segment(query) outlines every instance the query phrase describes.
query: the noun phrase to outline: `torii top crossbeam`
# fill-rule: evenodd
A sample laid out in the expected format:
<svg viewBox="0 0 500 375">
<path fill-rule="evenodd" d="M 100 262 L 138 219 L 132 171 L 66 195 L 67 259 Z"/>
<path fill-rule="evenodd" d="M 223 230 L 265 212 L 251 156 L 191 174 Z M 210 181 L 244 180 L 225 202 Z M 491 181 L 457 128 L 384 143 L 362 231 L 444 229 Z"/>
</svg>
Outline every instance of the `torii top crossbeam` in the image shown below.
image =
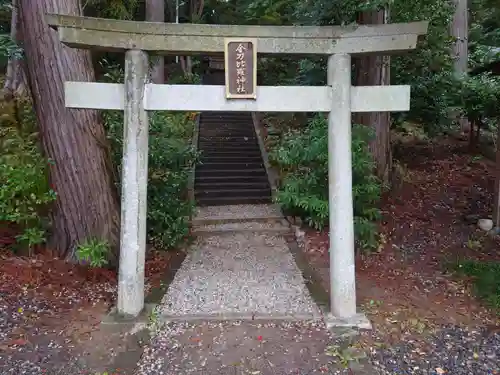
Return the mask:
<svg viewBox="0 0 500 375">
<path fill-rule="evenodd" d="M 70 47 L 101 49 L 113 51 L 122 51 L 137 49 L 162 54 L 180 54 L 184 55 L 204 53 L 209 54 L 224 52 L 224 38 L 233 37 L 242 37 L 255 38 L 258 42 L 258 50 L 260 54 L 282 54 L 327 55 L 339 53 L 358 54 L 381 53 L 385 54 L 405 51 L 416 48 L 418 36 L 426 34 L 429 22 L 421 22 L 379 25 L 323 26 L 256 26 L 159 23 L 151 22 L 113 20 L 108 19 L 49 14 L 46 19 L 50 26 L 58 30 L 60 41 Z"/>
</svg>

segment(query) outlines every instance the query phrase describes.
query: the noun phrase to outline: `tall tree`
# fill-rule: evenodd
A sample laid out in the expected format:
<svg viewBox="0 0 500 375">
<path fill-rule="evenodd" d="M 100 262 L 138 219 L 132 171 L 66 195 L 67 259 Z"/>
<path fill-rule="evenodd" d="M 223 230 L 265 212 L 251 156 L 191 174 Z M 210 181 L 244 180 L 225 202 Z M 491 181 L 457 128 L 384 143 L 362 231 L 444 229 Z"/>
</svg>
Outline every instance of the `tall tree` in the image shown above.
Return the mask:
<svg viewBox="0 0 500 375">
<path fill-rule="evenodd" d="M 392 169 L 392 156 L 390 138 L 390 112 L 376 112 L 372 113 L 359 113 L 354 115 L 354 122 L 373 127 L 375 135 L 370 145 L 370 148 L 375 162 L 377 174 L 385 183 L 389 183 Z M 355 76 L 355 81 L 357 86 L 386 85 L 390 85 L 390 58 L 386 56 L 370 55 L 372 56 L 365 56 L 354 59 L 356 71 Z M 361 12 L 357 20 L 359 24 L 383 24 L 388 22 L 389 13 L 388 9 Z"/>
<path fill-rule="evenodd" d="M 146 21 L 155 22 L 165 22 L 165 0 L 146 0 Z M 154 65 L 152 69 L 151 76 L 152 82 L 159 84 L 163 84 L 165 81 L 165 62 L 163 56 L 155 56 L 154 61 Z"/>
<path fill-rule="evenodd" d="M 9 58 L 4 85 L 4 95 L 8 97 L 19 97 L 27 94 L 27 77 L 26 77 L 24 60 L 16 53 Z M 16 43 L 20 43 L 22 39 L 20 32 L 20 23 L 17 0 L 13 0 L 12 3 L 11 26 L 11 40 Z"/>
<path fill-rule="evenodd" d="M 204 8 L 205 0 L 190 0 L 186 3 L 188 3 L 189 18 L 192 23 L 199 23 L 202 19 L 203 12 Z M 183 71 L 186 76 L 191 76 L 193 67 L 192 60 L 191 56 L 182 56 L 180 59 L 181 66 Z"/>
<path fill-rule="evenodd" d="M 119 238 L 119 206 L 116 191 L 112 181 L 109 154 L 103 126 L 97 111 L 66 109 L 64 99 L 64 81 L 95 81 L 90 52 L 70 48 L 62 45 L 58 39 L 57 32 L 49 28 L 45 20 L 46 13 L 57 13 L 78 16 L 82 14 L 79 0 L 19 0 L 19 14 L 28 74 L 44 152 L 53 162 L 49 174 L 51 184 L 58 195 L 51 214 L 53 226 L 49 246 L 68 259 L 75 259 L 75 252 L 77 245 L 94 238 L 108 242 L 114 250 L 110 260 L 116 261 Z"/>
<path fill-rule="evenodd" d="M 451 26 L 451 34 L 454 40 L 453 47 L 451 52 L 454 59 L 454 71 L 457 76 L 461 76 L 467 73 L 468 65 L 468 9 L 467 0 L 452 0 L 455 9 Z M 467 119 L 463 118 L 458 118 L 459 122 L 463 131 L 466 129 L 468 125 Z M 471 130 L 471 137 L 473 133 Z"/>
</svg>

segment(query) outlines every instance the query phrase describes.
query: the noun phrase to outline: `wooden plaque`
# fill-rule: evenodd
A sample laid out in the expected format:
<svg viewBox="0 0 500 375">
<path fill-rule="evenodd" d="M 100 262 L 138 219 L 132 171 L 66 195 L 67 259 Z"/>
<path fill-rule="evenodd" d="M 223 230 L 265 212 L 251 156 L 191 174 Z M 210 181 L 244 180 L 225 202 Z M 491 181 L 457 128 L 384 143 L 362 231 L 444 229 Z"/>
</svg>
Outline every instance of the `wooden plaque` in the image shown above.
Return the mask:
<svg viewBox="0 0 500 375">
<path fill-rule="evenodd" d="M 225 76 L 226 98 L 231 99 L 256 99 L 257 77 L 257 44 L 255 39 L 241 38 L 226 38 L 224 42 L 225 44 L 224 62 L 225 66 Z"/>
</svg>

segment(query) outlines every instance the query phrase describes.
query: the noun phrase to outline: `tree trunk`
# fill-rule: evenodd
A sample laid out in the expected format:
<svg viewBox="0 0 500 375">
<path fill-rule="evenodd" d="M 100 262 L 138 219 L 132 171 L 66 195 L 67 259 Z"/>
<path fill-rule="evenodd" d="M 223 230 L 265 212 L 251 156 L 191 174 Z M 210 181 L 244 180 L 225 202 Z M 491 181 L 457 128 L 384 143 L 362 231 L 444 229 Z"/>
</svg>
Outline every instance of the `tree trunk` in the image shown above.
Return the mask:
<svg viewBox="0 0 500 375">
<path fill-rule="evenodd" d="M 461 76 L 467 73 L 468 65 L 468 11 L 467 0 L 452 0 L 455 7 L 455 10 L 451 27 L 450 33 L 454 41 L 451 53 L 454 60 L 454 71 L 457 76 Z M 468 126 L 468 120 L 459 114 L 456 118 L 460 125 L 462 132 L 466 131 Z"/>
<path fill-rule="evenodd" d="M 390 138 L 390 112 L 374 112 L 372 113 L 358 113 L 354 115 L 354 122 L 360 124 L 373 127 L 375 134 L 374 138 L 370 144 L 370 148 L 375 162 L 377 175 L 384 183 L 389 184 L 391 179 L 392 167 L 392 156 Z M 357 86 L 386 85 L 390 85 L 390 58 L 387 56 L 364 56 L 355 59 L 355 81 Z M 381 11 L 365 12 L 361 13 L 358 18 L 358 23 L 363 24 L 383 24 L 388 22 L 389 10 L 379 10 Z"/>
<path fill-rule="evenodd" d="M 204 0 L 191 0 L 189 3 L 189 7 L 191 23 L 199 23 L 202 17 L 204 8 Z M 185 76 L 189 78 L 193 76 L 193 64 L 191 56 L 184 56 L 180 58 L 181 68 Z"/>
<path fill-rule="evenodd" d="M 108 145 L 106 141 L 104 128 L 97 111 L 66 109 L 64 99 L 64 81 L 95 81 L 90 52 L 64 47 L 58 40 L 57 32 L 49 28 L 45 21 L 45 14 L 54 13 L 81 16 L 81 10 L 78 0 L 19 0 L 19 13 L 23 38 L 23 45 L 27 58 L 27 70 L 44 151 L 47 157 L 53 161 L 49 173 L 51 185 L 58 195 L 51 214 L 53 228 L 49 242 L 49 246 L 67 259 L 74 260 L 76 247 L 92 238 L 109 243 L 113 250 L 109 260 L 116 265 L 119 237 L 119 207 L 117 193 L 112 179 Z"/>
<path fill-rule="evenodd" d="M 146 0 L 146 21 L 155 22 L 165 22 L 165 0 Z M 152 82 L 157 84 L 161 84 L 165 83 L 165 61 L 163 56 L 155 56 L 153 60 L 154 62 L 151 74 L 151 78 Z"/>
<path fill-rule="evenodd" d="M 15 98 L 25 96 L 28 92 L 28 88 L 24 62 L 22 58 L 11 57 L 8 62 L 5 82 L 4 83 L 4 98 Z M 12 4 L 11 27 L 11 39 L 19 44 L 22 42 L 22 36 L 20 32 L 20 24 L 19 20 L 18 4 L 17 0 L 13 0 Z"/>
<path fill-rule="evenodd" d="M 496 165 L 495 188 L 494 203 L 493 212 L 493 221 L 496 228 L 500 227 L 500 125 L 497 130 L 496 151 Z"/>
</svg>

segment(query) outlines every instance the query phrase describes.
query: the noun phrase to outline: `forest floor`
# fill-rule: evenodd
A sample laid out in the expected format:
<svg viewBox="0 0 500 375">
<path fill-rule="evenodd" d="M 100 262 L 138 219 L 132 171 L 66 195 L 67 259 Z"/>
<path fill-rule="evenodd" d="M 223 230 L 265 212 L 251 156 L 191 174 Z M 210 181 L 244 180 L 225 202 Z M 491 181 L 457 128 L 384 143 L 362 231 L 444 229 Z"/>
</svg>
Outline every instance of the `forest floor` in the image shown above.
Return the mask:
<svg viewBox="0 0 500 375">
<path fill-rule="evenodd" d="M 386 243 L 378 252 L 357 258 L 357 281 L 358 305 L 362 306 L 375 328 L 370 332 L 364 333 L 360 344 L 368 353 L 373 364 L 384 374 L 404 375 L 409 374 L 500 374 L 500 321 L 496 312 L 488 309 L 472 294 L 472 279 L 457 277 L 454 268 L 466 260 L 500 262 L 500 242 L 498 237 L 492 238 L 474 224 L 470 224 L 465 218 L 472 216 L 488 218 L 493 202 L 494 180 L 494 162 L 467 154 L 467 143 L 449 139 L 436 143 L 404 146 L 404 153 L 399 160 L 406 170 L 402 186 L 384 198 L 382 232 Z M 303 249 L 311 264 L 320 274 L 324 287 L 328 290 L 328 233 L 308 231 L 305 236 Z"/>
<path fill-rule="evenodd" d="M 405 145 L 400 161 L 406 168 L 405 178 L 400 188 L 384 198 L 382 231 L 385 244 L 378 252 L 357 257 L 358 302 L 373 323 L 374 329 L 363 334 L 358 345 L 367 352 L 371 362 L 381 373 L 394 375 L 425 374 L 500 374 L 500 323 L 496 314 L 471 293 L 471 280 L 459 277 L 450 269 L 462 259 L 500 261 L 499 240 L 485 235 L 476 225 L 463 221 L 466 214 L 487 217 L 492 203 L 494 164 L 466 153 L 464 144 L 451 139 L 423 145 Z M 92 270 L 68 264 L 46 252 L 30 258 L 18 257 L 6 251 L 0 251 L 0 374 L 45 374 L 49 375 L 82 374 L 94 375 L 107 371 L 109 375 L 132 375 L 127 370 L 113 368 L 115 355 L 127 350 L 125 337 L 130 332 L 127 327 L 108 329 L 99 323 L 114 302 L 117 282 L 115 274 L 104 270 Z M 324 232 L 306 231 L 303 250 L 311 264 L 322 277 L 324 287 L 328 289 L 328 234 Z M 152 253 L 147 263 L 147 283 L 154 288 L 160 284 L 176 253 Z M 258 336 L 255 349 L 260 351 L 261 340 Z"/>
<path fill-rule="evenodd" d="M 16 256 L 7 250 L 0 250 L 0 373 L 16 375 L 49 375 L 110 374 L 123 375 L 120 369 L 114 368 L 115 356 L 127 349 L 127 338 L 131 327 L 127 325 L 102 325 L 101 321 L 114 303 L 117 289 L 117 273 L 102 269 L 92 269 L 67 263 L 46 251 L 40 252 L 29 258 Z M 178 252 L 153 252 L 149 254 L 146 266 L 147 291 L 159 287 L 165 276 L 165 270 Z"/>
</svg>

